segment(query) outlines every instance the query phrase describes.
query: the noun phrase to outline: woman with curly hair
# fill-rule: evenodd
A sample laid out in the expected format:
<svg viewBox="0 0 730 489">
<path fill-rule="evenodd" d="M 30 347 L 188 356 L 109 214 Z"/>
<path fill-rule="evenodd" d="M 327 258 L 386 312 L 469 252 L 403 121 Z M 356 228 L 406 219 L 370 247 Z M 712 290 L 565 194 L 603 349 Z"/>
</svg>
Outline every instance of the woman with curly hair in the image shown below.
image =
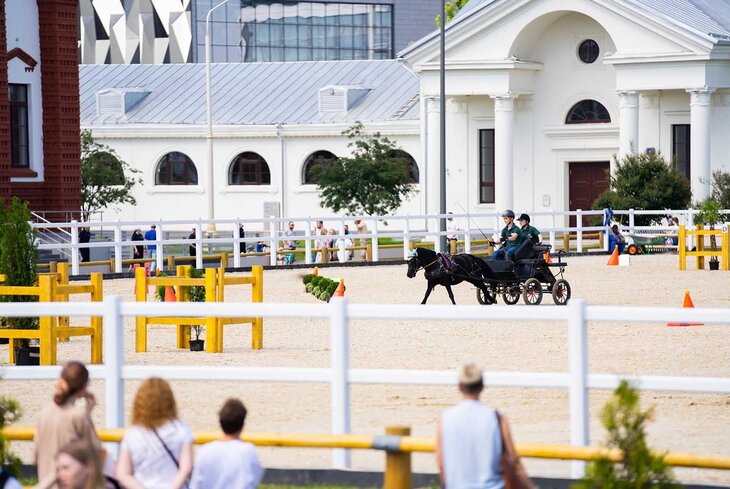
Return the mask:
<svg viewBox="0 0 730 489">
<path fill-rule="evenodd" d="M 92 446 L 96 450 L 101 450 L 101 445 L 91 419 L 91 412 L 96 404 L 95 396 L 87 390 L 89 379 L 89 372 L 82 362 L 70 361 L 63 366 L 60 377 L 55 386 L 53 402 L 43 410 L 40 416 L 34 441 L 34 461 L 37 466 L 39 482 L 38 487 L 54 487 L 56 475 L 55 458 L 60 448 L 75 440 L 81 440 Z M 76 402 L 81 399 L 85 399 L 85 407 L 79 407 Z"/>
<path fill-rule="evenodd" d="M 141 384 L 134 398 L 132 410 L 132 426 L 127 429 L 122 444 L 117 469 L 117 480 L 127 489 L 179 489 L 187 487 L 187 482 L 192 470 L 193 450 L 192 446 L 193 435 L 189 427 L 177 418 L 177 410 L 174 396 L 169 384 L 165 380 L 153 377 L 146 380 Z"/>
</svg>

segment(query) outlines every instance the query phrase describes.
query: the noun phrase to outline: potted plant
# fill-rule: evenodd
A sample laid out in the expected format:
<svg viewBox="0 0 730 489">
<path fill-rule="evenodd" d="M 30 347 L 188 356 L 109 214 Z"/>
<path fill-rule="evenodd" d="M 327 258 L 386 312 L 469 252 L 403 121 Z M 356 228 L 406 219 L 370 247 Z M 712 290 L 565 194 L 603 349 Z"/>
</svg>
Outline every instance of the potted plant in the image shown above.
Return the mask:
<svg viewBox="0 0 730 489">
<path fill-rule="evenodd" d="M 694 217 L 694 223 L 697 224 L 708 225 L 710 230 L 714 230 L 717 222 L 721 221 L 722 217 L 720 203 L 713 197 L 709 197 L 701 202 L 697 212 Z M 710 257 L 709 266 L 710 270 L 719 270 L 719 261 L 717 256 Z M 710 251 L 715 252 L 717 251 L 716 235 L 710 235 Z M 702 236 L 700 239 L 704 239 Z"/>
<path fill-rule="evenodd" d="M 37 281 L 37 273 L 36 264 L 38 260 L 38 251 L 35 243 L 36 237 L 35 230 L 30 226 L 31 215 L 26 202 L 22 202 L 15 196 L 8 205 L 0 198 L 0 256 L 0 274 L 5 275 L 4 286 L 34 286 Z M 38 365 L 40 359 L 39 346 L 31 346 L 31 340 L 23 339 L 15 352 L 17 365 Z M 39 321 L 37 317 L 0 318 L 0 328 L 17 329 L 39 329 Z M 0 296 L 0 302 L 37 302 L 37 296 Z"/>
<path fill-rule="evenodd" d="M 191 326 L 196 338 L 189 341 L 190 351 L 204 351 L 204 339 L 200 339 L 200 335 L 204 330 L 204 326 L 199 324 Z M 192 286 L 189 291 L 189 298 L 190 302 L 205 302 L 206 298 L 205 287 L 201 286 Z M 190 268 L 188 275 L 191 278 L 201 278 L 205 275 L 203 269 Z"/>
</svg>

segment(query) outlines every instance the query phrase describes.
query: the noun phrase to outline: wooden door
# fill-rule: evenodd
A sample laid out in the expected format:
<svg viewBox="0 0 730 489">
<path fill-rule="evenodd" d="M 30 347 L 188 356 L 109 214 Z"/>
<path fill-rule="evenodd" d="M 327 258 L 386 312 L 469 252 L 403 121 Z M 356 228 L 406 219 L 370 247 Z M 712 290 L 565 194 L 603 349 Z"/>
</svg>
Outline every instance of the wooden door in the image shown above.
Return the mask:
<svg viewBox="0 0 730 489">
<path fill-rule="evenodd" d="M 597 197 L 604 192 L 609 189 L 609 176 L 610 162 L 607 161 L 603 162 L 569 162 L 569 210 L 573 211 L 578 209 L 587 210 L 592 209 L 593 204 Z M 575 226 L 575 217 L 571 215 L 570 222 L 570 227 Z M 583 216 L 583 225 L 588 226 L 588 218 Z"/>
</svg>

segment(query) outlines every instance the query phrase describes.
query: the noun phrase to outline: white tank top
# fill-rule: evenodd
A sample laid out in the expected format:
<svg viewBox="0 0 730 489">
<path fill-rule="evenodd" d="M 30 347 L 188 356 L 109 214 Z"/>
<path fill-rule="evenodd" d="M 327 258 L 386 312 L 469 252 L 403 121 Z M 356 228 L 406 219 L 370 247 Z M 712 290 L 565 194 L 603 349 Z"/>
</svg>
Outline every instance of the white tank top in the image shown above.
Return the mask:
<svg viewBox="0 0 730 489">
<path fill-rule="evenodd" d="M 499 461 L 502 449 L 501 437 L 495 410 L 478 401 L 464 400 L 456 406 L 446 409 L 441 416 L 441 445 L 446 485 L 447 489 L 503 489 L 504 485 Z"/>
</svg>

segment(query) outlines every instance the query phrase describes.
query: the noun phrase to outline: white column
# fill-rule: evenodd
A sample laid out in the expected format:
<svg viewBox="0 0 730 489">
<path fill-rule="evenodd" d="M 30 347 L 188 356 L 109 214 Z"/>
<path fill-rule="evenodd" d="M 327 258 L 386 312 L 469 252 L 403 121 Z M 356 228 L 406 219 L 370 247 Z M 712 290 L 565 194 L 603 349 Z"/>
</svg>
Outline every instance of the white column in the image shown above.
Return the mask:
<svg viewBox="0 0 730 489">
<path fill-rule="evenodd" d="M 710 196 L 711 172 L 711 163 L 710 142 L 712 107 L 712 90 L 704 88 L 687 90 L 690 95 L 690 145 L 690 163 L 691 187 L 693 199 L 699 202 Z"/>
<path fill-rule="evenodd" d="M 639 98 L 637 92 L 633 91 L 620 91 L 619 96 L 619 160 L 623 159 L 626 155 L 636 154 L 638 149 L 639 125 Z"/>
<path fill-rule="evenodd" d="M 513 148 L 514 114 L 514 101 L 518 95 L 508 93 L 492 97 L 494 101 L 495 121 L 495 208 L 500 211 L 514 207 L 513 196 Z"/>
<path fill-rule="evenodd" d="M 440 185 L 441 177 L 439 168 L 440 164 L 440 140 L 439 136 L 440 124 L 440 110 L 438 97 L 431 97 L 426 99 L 427 124 L 425 137 L 426 139 L 426 190 L 427 194 L 426 207 L 426 214 L 439 214 Z M 429 221 L 429 231 L 437 231 L 438 227 L 432 229 L 432 225 Z"/>
</svg>

